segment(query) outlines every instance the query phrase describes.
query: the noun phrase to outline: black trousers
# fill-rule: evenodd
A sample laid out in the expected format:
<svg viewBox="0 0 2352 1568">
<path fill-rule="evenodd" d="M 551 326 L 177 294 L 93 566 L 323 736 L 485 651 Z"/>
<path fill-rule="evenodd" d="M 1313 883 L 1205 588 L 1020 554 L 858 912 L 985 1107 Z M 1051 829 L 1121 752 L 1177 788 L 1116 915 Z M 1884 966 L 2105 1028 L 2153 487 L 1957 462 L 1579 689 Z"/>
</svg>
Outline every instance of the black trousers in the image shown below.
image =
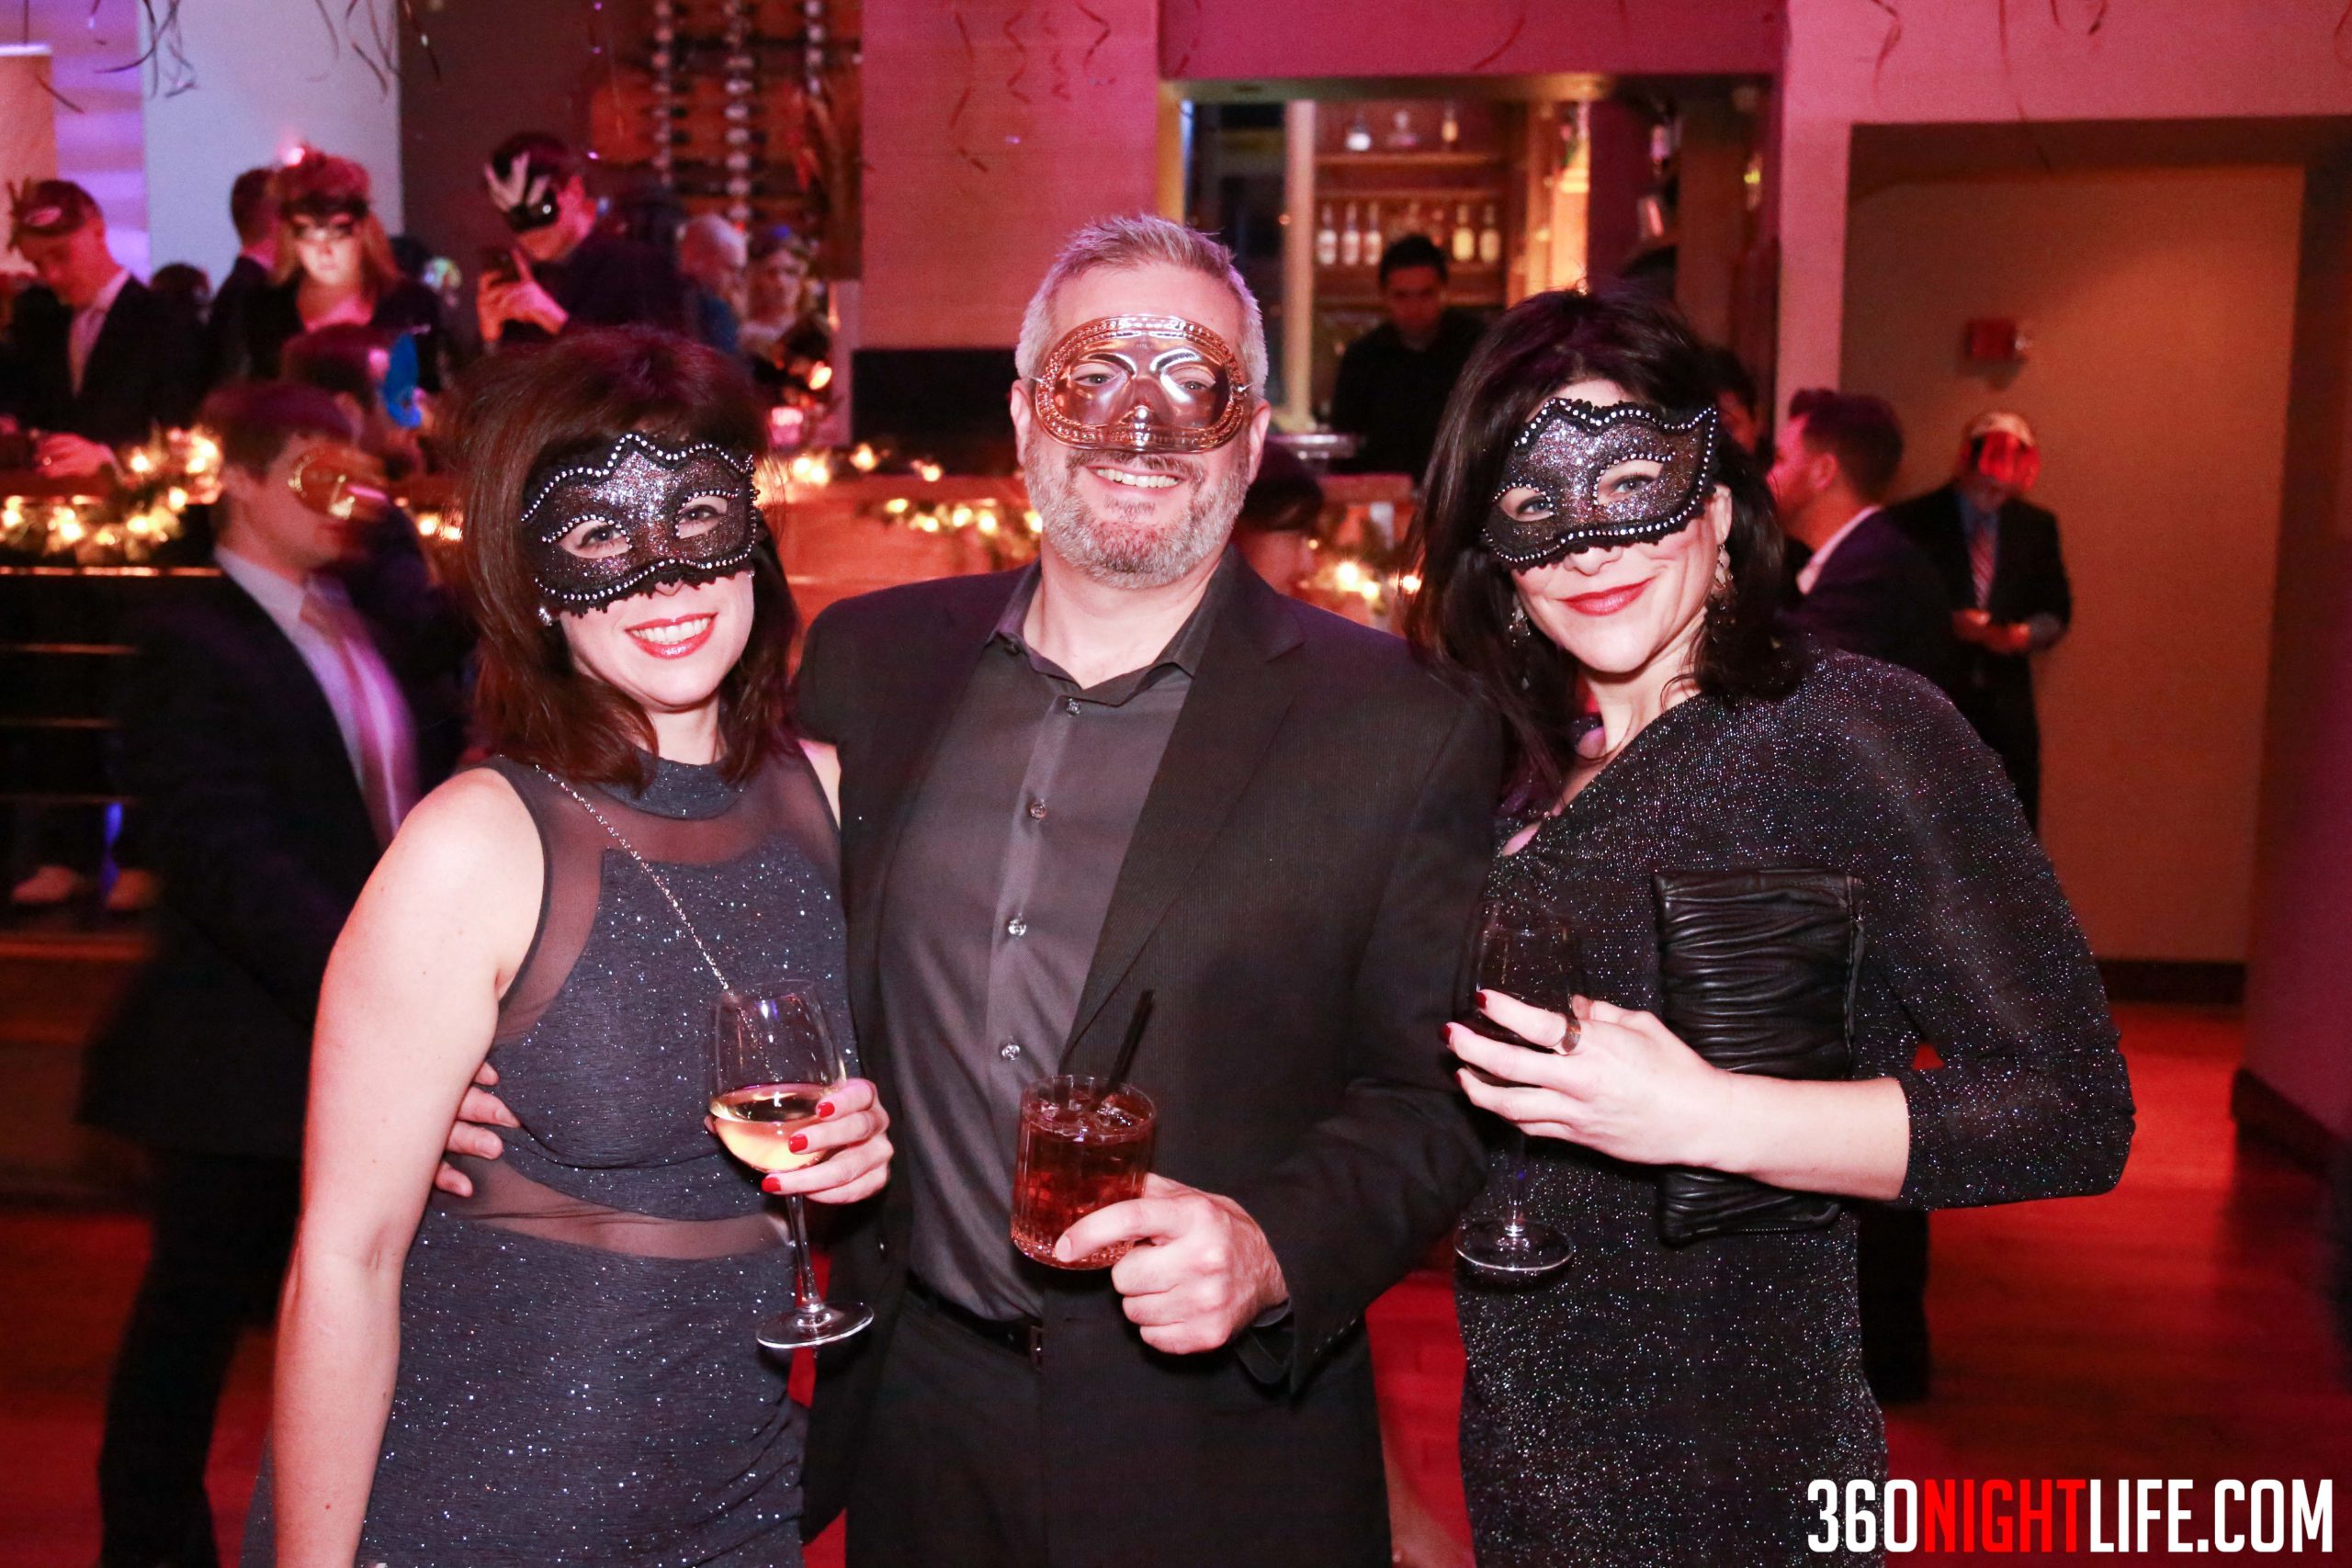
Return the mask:
<svg viewBox="0 0 2352 1568">
<path fill-rule="evenodd" d="M 889 1344 L 848 1504 L 845 1554 L 851 1568 L 1044 1568 L 1049 1562 L 1043 1464 L 1042 1382 L 1026 1355 L 981 1338 L 910 1294 L 899 1314 Z"/>
<path fill-rule="evenodd" d="M 153 1248 L 110 1381 L 98 1470 L 104 1568 L 215 1568 L 218 1559 L 205 1472 L 220 1393 L 241 1330 L 269 1321 L 290 1248 L 299 1205 L 299 1161 L 281 1158 L 209 1155 L 152 1150 L 153 1185 Z"/>
<path fill-rule="evenodd" d="M 1927 1213 L 1872 1204 L 1858 1205 L 1857 1262 L 1860 1329 L 1866 1377 L 1882 1404 L 1924 1399 L 1929 1391 L 1931 1356 L 1925 1302 L 1929 1259 L 1929 1217 Z"/>
</svg>

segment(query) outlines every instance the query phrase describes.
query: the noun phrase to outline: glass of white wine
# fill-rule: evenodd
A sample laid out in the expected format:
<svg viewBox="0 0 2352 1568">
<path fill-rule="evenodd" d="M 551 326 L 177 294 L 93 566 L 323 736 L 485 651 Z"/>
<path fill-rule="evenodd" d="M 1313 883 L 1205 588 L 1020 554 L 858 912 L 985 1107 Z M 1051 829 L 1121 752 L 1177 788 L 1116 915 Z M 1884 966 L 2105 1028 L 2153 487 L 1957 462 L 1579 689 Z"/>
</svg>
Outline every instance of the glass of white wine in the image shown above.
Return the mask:
<svg viewBox="0 0 2352 1568">
<path fill-rule="evenodd" d="M 791 1139 L 818 1122 L 820 1106 L 847 1075 L 820 1001 L 811 984 L 788 977 L 749 988 L 726 990 L 715 1005 L 709 1059 L 709 1110 L 718 1136 L 732 1155 L 761 1172 L 787 1171 L 820 1162 L 831 1152 L 826 1148 L 794 1150 Z M 793 1254 L 795 1305 L 760 1325 L 759 1344 L 775 1351 L 812 1348 L 845 1338 L 868 1326 L 874 1314 L 865 1303 L 826 1301 L 816 1278 L 801 1196 L 786 1195 Z"/>
</svg>

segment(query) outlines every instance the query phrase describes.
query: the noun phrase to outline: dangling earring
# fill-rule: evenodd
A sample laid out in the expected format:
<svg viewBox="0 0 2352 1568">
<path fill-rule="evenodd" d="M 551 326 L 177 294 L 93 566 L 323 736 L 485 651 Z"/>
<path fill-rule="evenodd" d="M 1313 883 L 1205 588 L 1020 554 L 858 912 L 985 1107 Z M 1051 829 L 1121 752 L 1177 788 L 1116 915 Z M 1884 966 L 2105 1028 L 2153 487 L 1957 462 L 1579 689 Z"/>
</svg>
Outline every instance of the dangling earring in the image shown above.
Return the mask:
<svg viewBox="0 0 2352 1568">
<path fill-rule="evenodd" d="M 1710 596 L 1711 602 L 1719 606 L 1727 607 L 1733 596 L 1734 585 L 1727 547 L 1719 553 Z"/>
<path fill-rule="evenodd" d="M 543 604 L 536 609 L 537 617 L 542 626 L 552 628 L 555 625 L 555 617 Z"/>
</svg>

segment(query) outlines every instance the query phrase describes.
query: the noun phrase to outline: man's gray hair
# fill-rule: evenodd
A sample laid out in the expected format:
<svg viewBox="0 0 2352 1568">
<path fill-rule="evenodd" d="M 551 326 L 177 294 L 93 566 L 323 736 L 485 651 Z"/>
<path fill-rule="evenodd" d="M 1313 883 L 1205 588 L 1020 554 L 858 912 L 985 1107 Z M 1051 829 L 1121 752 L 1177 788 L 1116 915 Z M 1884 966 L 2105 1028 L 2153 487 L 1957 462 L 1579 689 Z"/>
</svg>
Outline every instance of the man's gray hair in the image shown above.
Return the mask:
<svg viewBox="0 0 2352 1568">
<path fill-rule="evenodd" d="M 1216 239 L 1184 225 L 1154 215 L 1136 214 L 1100 219 L 1077 230 L 1064 244 L 1025 310 L 1016 353 L 1016 367 L 1022 377 L 1034 377 L 1053 344 L 1053 302 L 1062 288 L 1082 275 L 1099 270 L 1131 270 L 1162 264 L 1192 271 L 1223 283 L 1236 298 L 1242 321 L 1241 341 L 1234 345 L 1253 394 L 1263 401 L 1269 368 L 1261 306 L 1234 267 L 1232 253 Z"/>
</svg>

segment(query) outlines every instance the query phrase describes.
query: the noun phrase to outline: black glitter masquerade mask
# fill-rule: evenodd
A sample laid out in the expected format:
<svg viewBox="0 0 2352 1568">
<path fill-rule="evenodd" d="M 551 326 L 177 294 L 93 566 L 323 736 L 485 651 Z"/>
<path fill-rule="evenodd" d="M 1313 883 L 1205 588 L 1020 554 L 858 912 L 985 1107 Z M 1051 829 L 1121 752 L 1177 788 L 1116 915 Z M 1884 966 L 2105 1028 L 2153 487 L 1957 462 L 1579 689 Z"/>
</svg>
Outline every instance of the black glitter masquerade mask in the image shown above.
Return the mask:
<svg viewBox="0 0 2352 1568">
<path fill-rule="evenodd" d="M 1600 407 L 1577 399 L 1548 400 L 1516 438 L 1483 530 L 1484 542 L 1498 558 L 1517 570 L 1543 565 L 1580 550 L 1659 540 L 1689 525 L 1713 497 L 1720 427 L 1714 408 L 1679 416 L 1634 401 Z"/>
<path fill-rule="evenodd" d="M 667 583 L 695 584 L 731 576 L 749 568 L 762 531 L 752 480 L 753 458 L 705 442 L 678 446 L 630 431 L 599 451 L 583 454 L 533 477 L 521 515 L 536 583 L 558 605 L 576 612 L 600 608 Z"/>
</svg>

